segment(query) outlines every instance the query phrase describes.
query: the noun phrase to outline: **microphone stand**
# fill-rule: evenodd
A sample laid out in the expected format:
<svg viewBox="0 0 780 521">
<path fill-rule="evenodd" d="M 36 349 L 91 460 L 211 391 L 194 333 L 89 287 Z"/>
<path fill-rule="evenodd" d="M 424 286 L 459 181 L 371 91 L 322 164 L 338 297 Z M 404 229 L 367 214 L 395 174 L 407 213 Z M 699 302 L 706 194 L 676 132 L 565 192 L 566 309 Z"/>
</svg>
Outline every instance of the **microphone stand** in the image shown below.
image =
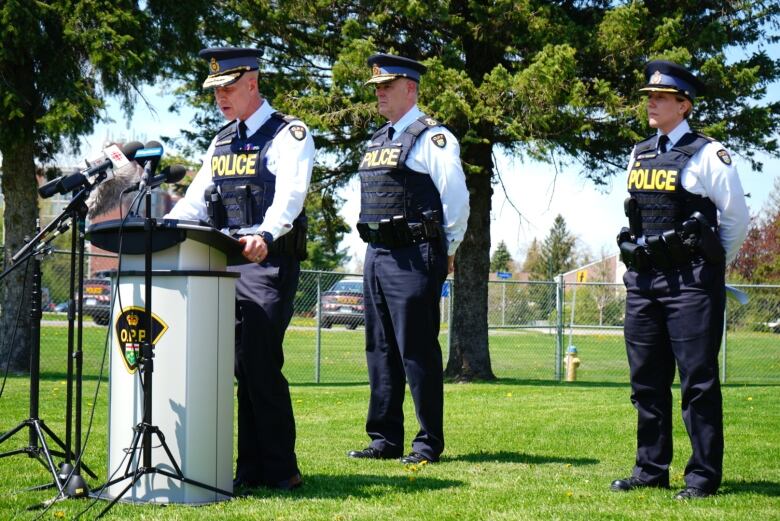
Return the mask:
<svg viewBox="0 0 780 521">
<path fill-rule="evenodd" d="M 152 203 L 151 168 L 147 162 L 142 180 L 141 188 L 144 192 L 143 196 L 146 212 L 144 219 L 145 247 L 144 258 L 144 293 L 145 303 L 144 340 L 141 344 L 141 354 L 138 360 L 138 366 L 141 373 L 143 400 L 143 412 L 142 421 L 133 428 L 134 433 L 130 447 L 126 449 L 127 454 L 135 455 L 141 449 L 141 459 L 140 466 L 137 458 L 131 457 L 128 461 L 123 475 L 108 481 L 96 489 L 101 490 L 130 478 L 129 482 L 96 517 L 101 518 L 144 476 L 150 474 L 158 474 L 229 497 L 234 497 L 232 493 L 192 479 L 185 477 L 170 449 L 160 428 L 153 423 L 152 405 L 154 356 L 152 289 L 152 273 L 153 231 L 157 222 L 152 216 Z M 175 473 L 153 465 L 151 452 L 152 448 L 152 434 L 158 438 L 160 447 L 164 450 Z M 136 468 L 132 469 L 134 459 Z"/>
<path fill-rule="evenodd" d="M 24 245 L 11 259 L 12 265 L 0 275 L 0 281 L 32 256 L 33 274 L 30 315 L 32 319 L 30 333 L 30 394 L 29 417 L 0 437 L 0 445 L 27 426 L 29 434 L 29 444 L 25 447 L 0 454 L 0 458 L 22 453 L 35 458 L 52 474 L 53 482 L 33 489 L 56 487 L 61 496 L 75 496 L 79 485 L 85 484 L 73 481 L 78 486 L 74 488 L 63 482 L 76 475 L 76 470 L 70 477 L 70 470 L 64 467 L 59 473 L 54 464 L 52 456 L 65 457 L 68 464 L 73 454 L 70 447 L 70 409 L 72 386 L 72 305 L 69 305 L 68 378 L 66 422 L 67 420 L 66 444 L 51 430 L 39 416 L 40 392 L 40 324 L 42 316 L 41 301 L 41 256 L 49 252 L 49 243 L 59 234 L 68 229 L 66 218 L 75 216 L 82 208 L 85 216 L 86 208 L 85 201 L 90 188 L 83 188 L 71 201 L 65 209 L 46 226 L 42 230 L 37 225 L 37 234 Z M 80 353 L 77 365 L 79 373 L 77 407 L 81 406 Z M 44 435 L 48 435 L 62 451 L 51 450 Z M 95 479 L 96 475 L 84 464 L 86 472 Z M 76 452 L 80 452 L 80 426 L 77 445 Z M 77 351 L 81 353 L 81 334 Z M 81 307 L 79 307 L 79 324 L 81 324 Z M 79 409 L 77 417 L 79 425 L 81 417 Z M 73 297 L 71 284 L 71 304 Z M 78 462 L 77 469 L 82 465 Z M 56 229 L 58 233 L 51 233 Z"/>
</svg>

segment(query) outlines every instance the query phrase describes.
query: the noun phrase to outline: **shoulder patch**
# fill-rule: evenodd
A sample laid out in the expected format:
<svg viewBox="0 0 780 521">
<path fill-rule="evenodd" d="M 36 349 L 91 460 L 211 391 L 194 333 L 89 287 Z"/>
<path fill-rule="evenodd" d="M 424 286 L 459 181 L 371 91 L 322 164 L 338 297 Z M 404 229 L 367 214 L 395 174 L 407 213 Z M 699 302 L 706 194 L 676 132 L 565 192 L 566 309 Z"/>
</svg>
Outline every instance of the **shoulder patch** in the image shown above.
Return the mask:
<svg viewBox="0 0 780 521">
<path fill-rule="evenodd" d="M 289 129 L 292 136 L 297 140 L 302 141 L 306 136 L 306 130 L 303 126 L 299 125 L 292 125 Z"/>
<path fill-rule="evenodd" d="M 728 152 L 724 149 L 721 149 L 717 151 L 717 155 L 720 160 L 725 164 L 727 165 L 731 165 L 732 164 L 732 160 Z"/>
<path fill-rule="evenodd" d="M 431 137 L 431 141 L 437 146 L 441 148 L 445 147 L 447 142 L 446 139 L 445 135 L 442 133 L 437 133 Z"/>
</svg>

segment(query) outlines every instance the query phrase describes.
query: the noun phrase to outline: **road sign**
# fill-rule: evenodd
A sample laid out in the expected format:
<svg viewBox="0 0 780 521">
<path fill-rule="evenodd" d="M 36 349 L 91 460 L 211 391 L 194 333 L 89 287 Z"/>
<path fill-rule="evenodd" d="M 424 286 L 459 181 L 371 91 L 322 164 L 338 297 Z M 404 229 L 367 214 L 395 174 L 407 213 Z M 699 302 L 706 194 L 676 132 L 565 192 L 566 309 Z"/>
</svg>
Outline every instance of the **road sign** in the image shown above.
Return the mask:
<svg viewBox="0 0 780 521">
<path fill-rule="evenodd" d="M 582 283 L 586 282 L 587 278 L 587 271 L 585 270 L 580 270 L 578 271 L 577 272 L 577 281 L 578 283 Z"/>
<path fill-rule="evenodd" d="M 508 272 L 505 272 L 499 271 L 497 272 L 496 273 L 496 277 L 500 279 L 508 279 L 512 278 L 512 273 Z"/>
</svg>

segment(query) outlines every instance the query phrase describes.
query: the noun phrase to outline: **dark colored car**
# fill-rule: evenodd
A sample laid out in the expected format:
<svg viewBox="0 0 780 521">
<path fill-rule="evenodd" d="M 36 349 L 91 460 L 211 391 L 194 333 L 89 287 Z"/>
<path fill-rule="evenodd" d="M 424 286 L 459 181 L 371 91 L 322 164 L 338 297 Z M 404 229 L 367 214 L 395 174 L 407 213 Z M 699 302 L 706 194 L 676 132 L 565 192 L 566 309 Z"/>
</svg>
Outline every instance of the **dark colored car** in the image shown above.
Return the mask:
<svg viewBox="0 0 780 521">
<path fill-rule="evenodd" d="M 321 327 L 329 328 L 334 324 L 343 324 L 348 329 L 354 329 L 358 326 L 364 324 L 364 310 L 363 283 L 362 279 L 352 278 L 346 278 L 337 282 L 328 290 L 322 293 L 322 310 Z"/>
<path fill-rule="evenodd" d="M 92 278 L 84 280 L 83 297 L 83 314 L 87 316 L 91 316 L 96 324 L 101 325 L 106 325 L 109 323 L 111 298 L 111 279 L 105 278 Z"/>
</svg>

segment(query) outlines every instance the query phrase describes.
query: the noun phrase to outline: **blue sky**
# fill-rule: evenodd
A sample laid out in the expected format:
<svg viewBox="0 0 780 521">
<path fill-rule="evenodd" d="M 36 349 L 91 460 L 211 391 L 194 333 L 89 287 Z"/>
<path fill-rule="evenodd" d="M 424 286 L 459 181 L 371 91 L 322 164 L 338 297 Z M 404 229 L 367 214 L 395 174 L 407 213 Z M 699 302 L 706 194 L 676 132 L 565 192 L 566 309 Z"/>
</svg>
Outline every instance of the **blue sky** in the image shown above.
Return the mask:
<svg viewBox="0 0 780 521">
<path fill-rule="evenodd" d="M 620 227 L 624 225 L 623 202 L 626 196 L 623 177 L 613 178 L 607 187 L 597 187 L 580 176 L 576 165 L 557 172 L 551 165 L 498 155 L 497 169 L 503 181 L 507 196 L 499 183 L 494 188 L 491 222 L 491 242 L 493 250 L 503 239 L 514 259 L 522 262 L 528 247 L 534 238 L 544 240 L 557 214 L 563 215 L 571 232 L 578 237 L 581 246 L 588 248 L 592 256 L 599 257 L 602 252 L 610 254 L 616 251 L 614 238 Z M 161 136 L 180 137 L 180 129 L 190 126 L 190 113 L 174 114 L 167 112 L 172 100 L 167 88 L 158 86 L 144 88 L 144 94 L 152 105 L 151 109 L 142 104 L 137 107 L 133 118 L 129 121 L 121 114 L 116 103 L 111 102 L 108 113 L 116 121 L 97 125 L 94 133 L 84 138 L 81 153 L 82 157 L 90 157 L 99 151 L 106 140 L 159 140 Z M 753 171 L 737 154 L 733 154 L 745 192 L 750 194 L 748 205 L 755 215 L 764 205 L 776 179 L 780 175 L 780 159 L 765 158 L 763 172 Z M 341 195 L 346 199 L 341 214 L 354 227 L 359 211 L 359 187 L 354 179 Z M 355 230 L 344 242 L 353 257 L 350 267 L 354 269 L 358 267 L 357 261 L 363 257 L 364 246 Z M 780 99 L 780 85 L 776 84 L 769 88 L 768 99 Z"/>
</svg>

